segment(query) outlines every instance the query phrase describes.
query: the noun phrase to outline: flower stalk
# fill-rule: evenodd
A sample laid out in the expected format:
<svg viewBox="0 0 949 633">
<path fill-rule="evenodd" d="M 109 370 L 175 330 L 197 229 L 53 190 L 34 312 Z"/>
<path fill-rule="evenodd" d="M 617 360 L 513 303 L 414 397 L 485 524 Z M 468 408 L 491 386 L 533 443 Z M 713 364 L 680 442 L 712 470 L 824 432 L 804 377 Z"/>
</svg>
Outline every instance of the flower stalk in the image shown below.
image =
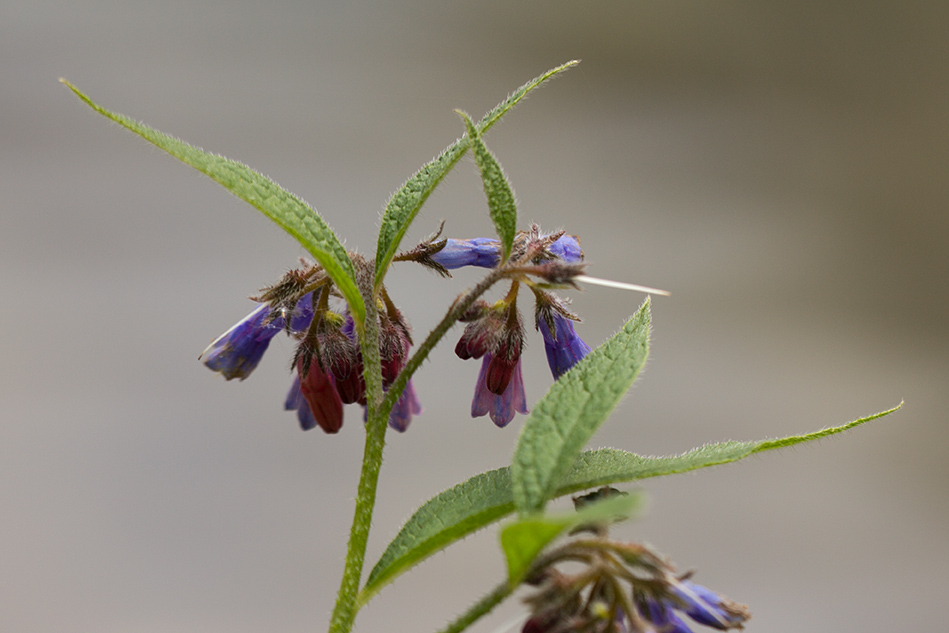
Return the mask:
<svg viewBox="0 0 949 633">
<path fill-rule="evenodd" d="M 517 588 L 506 581 L 499 584 L 490 592 L 475 603 L 467 610 L 444 628 L 439 631 L 439 633 L 459 633 L 467 628 L 482 617 L 488 614 L 496 606 L 506 599 Z"/>
<path fill-rule="evenodd" d="M 454 302 L 440 322 L 435 326 L 409 359 L 403 369 L 392 383 L 385 397 L 383 408 L 388 412 L 394 406 L 408 381 L 421 364 L 425 361 L 429 354 L 456 322 L 463 317 L 475 302 L 479 298 L 505 275 L 503 269 L 493 269 L 489 274 L 470 290 L 461 296 Z"/>
</svg>

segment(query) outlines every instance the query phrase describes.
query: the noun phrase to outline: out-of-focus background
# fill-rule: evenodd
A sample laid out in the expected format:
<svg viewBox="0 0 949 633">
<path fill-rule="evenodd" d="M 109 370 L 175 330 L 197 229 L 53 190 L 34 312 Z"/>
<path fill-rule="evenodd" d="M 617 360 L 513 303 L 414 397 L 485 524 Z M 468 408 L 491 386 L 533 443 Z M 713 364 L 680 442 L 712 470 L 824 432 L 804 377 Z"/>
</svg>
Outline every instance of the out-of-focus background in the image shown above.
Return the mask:
<svg viewBox="0 0 949 633">
<path fill-rule="evenodd" d="M 463 132 L 453 107 L 479 116 L 529 78 L 575 57 L 584 63 L 531 96 L 485 137 L 516 187 L 522 219 L 581 235 L 592 275 L 670 288 L 672 297 L 655 299 L 653 349 L 646 372 L 592 444 L 665 455 L 708 442 L 795 434 L 842 423 L 907 401 L 901 412 L 836 439 L 727 466 L 641 484 L 652 498 L 649 513 L 617 534 L 651 542 L 699 581 L 753 607 L 750 630 L 767 632 L 943 630 L 949 546 L 948 459 L 949 353 L 949 4 L 942 2 L 673 2 L 423 3 L 36 1 L 0 5 L 0 630 L 12 632 L 199 632 L 314 631 L 325 626 L 338 583 L 362 446 L 358 409 L 337 437 L 301 432 L 282 406 L 292 345 L 280 338 L 249 381 L 227 383 L 196 361 L 200 350 L 253 306 L 245 298 L 292 266 L 302 250 L 275 226 L 213 183 L 92 112 L 56 81 L 65 76 L 101 103 L 210 150 L 243 161 L 307 199 L 353 247 L 371 254 L 381 207 L 400 182 Z M 411 510 L 433 494 L 480 471 L 507 463 L 523 417 L 504 430 L 467 415 L 478 364 L 453 358 L 450 342 L 415 380 L 426 410 L 404 435 L 390 434 L 369 561 L 373 562 Z M 493 528 L 439 555 L 382 592 L 356 621 L 360 631 L 434 631 L 502 577 L 503 567 Z M 452 237 L 491 235 L 476 169 L 465 159 L 430 200 L 409 237 L 424 237 L 444 218 Z M 420 337 L 475 275 L 465 270 L 449 281 L 401 265 L 389 287 Z M 635 310 L 643 297 L 592 287 L 572 295 L 588 343 L 600 344 Z M 528 398 L 535 402 L 551 383 L 538 335 L 531 331 L 525 364 Z M 487 633 L 515 617 L 523 608 L 513 600 L 474 629 Z"/>
</svg>

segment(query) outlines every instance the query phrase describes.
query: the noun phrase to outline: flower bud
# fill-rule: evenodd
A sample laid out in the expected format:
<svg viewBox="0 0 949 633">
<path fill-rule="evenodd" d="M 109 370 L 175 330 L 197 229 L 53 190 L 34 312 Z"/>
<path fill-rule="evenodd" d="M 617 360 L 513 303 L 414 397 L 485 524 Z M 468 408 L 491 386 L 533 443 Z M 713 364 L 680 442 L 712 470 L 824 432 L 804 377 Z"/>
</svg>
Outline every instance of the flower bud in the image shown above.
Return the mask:
<svg viewBox="0 0 949 633">
<path fill-rule="evenodd" d="M 327 433 L 334 434 L 340 430 L 343 422 L 343 404 L 335 386 L 332 375 L 324 371 L 319 362 L 313 362 L 305 363 L 302 357 L 297 359 L 297 368 L 299 379 L 300 391 L 318 425 Z"/>
</svg>

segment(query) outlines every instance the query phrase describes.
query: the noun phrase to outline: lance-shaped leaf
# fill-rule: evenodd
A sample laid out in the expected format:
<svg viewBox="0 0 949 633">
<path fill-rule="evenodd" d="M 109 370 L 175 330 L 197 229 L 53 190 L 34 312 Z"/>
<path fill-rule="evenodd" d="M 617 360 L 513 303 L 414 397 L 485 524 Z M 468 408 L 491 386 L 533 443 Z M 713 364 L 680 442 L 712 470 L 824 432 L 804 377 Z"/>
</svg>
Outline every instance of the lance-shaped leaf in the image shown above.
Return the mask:
<svg viewBox="0 0 949 633">
<path fill-rule="evenodd" d="M 364 604 L 384 586 L 419 562 L 470 534 L 514 512 L 515 507 L 509 467 L 479 474 L 437 495 L 421 506 L 403 526 L 372 570 L 359 597 L 360 604 Z M 838 426 L 806 434 L 751 442 L 730 441 L 702 446 L 680 455 L 660 457 L 647 457 L 616 449 L 601 449 L 582 452 L 555 492 L 558 497 L 601 486 L 687 472 L 706 467 L 730 463 L 760 452 L 787 447 L 834 435 L 897 411 L 898 407 Z"/>
<path fill-rule="evenodd" d="M 380 286 L 403 237 L 408 228 L 429 196 L 470 147 L 468 136 L 464 136 L 453 143 L 434 159 L 425 165 L 402 185 L 388 201 L 381 223 L 376 253 L 375 286 Z M 550 70 L 523 85 L 485 115 L 476 126 L 482 135 L 530 92 L 554 76 L 578 64 L 579 60 L 574 60 Z"/>
<path fill-rule="evenodd" d="M 647 359 L 650 322 L 649 298 L 620 331 L 585 357 L 553 384 L 548 392 L 536 405 L 524 425 L 513 457 L 511 471 L 515 502 L 521 513 L 539 512 L 555 493 L 562 479 L 571 468 L 580 452 L 595 432 L 606 419 L 635 380 Z"/>
<path fill-rule="evenodd" d="M 120 114 L 101 107 L 69 82 L 61 79 L 80 99 L 100 114 L 130 130 L 185 163 L 203 173 L 266 215 L 299 242 L 325 270 L 345 298 L 356 321 L 361 324 L 365 314 L 363 301 L 355 283 L 353 265 L 339 239 L 318 213 L 302 200 L 265 176 L 241 163 L 207 152 Z"/>
<path fill-rule="evenodd" d="M 572 514 L 545 515 L 531 515 L 520 519 L 503 527 L 500 534 L 500 541 L 507 563 L 509 584 L 514 587 L 521 582 L 534 560 L 547 545 L 565 531 L 579 525 L 602 522 L 608 522 L 620 516 L 627 517 L 641 507 L 642 494 L 608 498 L 591 504 Z"/>
<path fill-rule="evenodd" d="M 504 263 L 509 257 L 516 232 L 517 218 L 516 205 L 513 192 L 497 160 L 484 144 L 480 134 L 468 115 L 461 111 L 456 111 L 465 123 L 467 135 L 472 148 L 473 155 L 481 175 L 491 217 L 501 242 L 502 250 L 500 262 Z"/>
</svg>

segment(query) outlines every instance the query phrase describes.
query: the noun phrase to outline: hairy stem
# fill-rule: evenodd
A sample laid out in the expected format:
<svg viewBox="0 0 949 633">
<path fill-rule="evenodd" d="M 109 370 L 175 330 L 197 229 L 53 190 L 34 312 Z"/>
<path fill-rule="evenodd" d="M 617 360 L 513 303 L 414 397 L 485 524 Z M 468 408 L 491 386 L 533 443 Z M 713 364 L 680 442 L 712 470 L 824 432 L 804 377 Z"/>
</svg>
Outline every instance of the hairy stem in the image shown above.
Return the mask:
<svg viewBox="0 0 949 633">
<path fill-rule="evenodd" d="M 364 366 L 367 406 L 366 436 L 362 469 L 356 499 L 356 506 L 348 544 L 344 571 L 329 628 L 330 633 L 347 633 L 351 631 L 358 608 L 356 599 L 360 584 L 374 507 L 387 427 L 389 407 L 382 407 L 383 395 L 379 338 L 378 314 L 375 299 L 370 291 L 363 293 L 366 309 L 364 328 L 359 337 Z"/>
</svg>

